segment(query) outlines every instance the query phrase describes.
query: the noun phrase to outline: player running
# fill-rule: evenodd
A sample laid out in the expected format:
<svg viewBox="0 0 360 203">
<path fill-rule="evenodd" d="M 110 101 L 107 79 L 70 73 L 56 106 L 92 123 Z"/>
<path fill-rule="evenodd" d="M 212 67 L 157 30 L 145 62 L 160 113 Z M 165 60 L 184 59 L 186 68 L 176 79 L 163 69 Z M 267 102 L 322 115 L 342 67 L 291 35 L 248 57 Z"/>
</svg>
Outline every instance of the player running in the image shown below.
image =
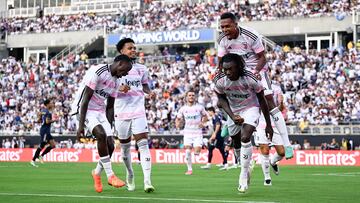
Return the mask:
<svg viewBox="0 0 360 203">
<path fill-rule="evenodd" d="M 221 136 L 221 133 L 222 125 L 220 116 L 216 114 L 215 109 L 214 107 L 210 107 L 206 109 L 212 120 L 213 128 L 213 132 L 209 140 L 208 145 L 208 163 L 200 168 L 205 169 L 210 169 L 211 167 L 211 163 L 214 149 L 217 148 L 220 152 L 222 156 L 223 160 L 222 166 L 219 170 L 227 170 L 228 168 L 227 160 L 229 151 L 225 151 L 225 138 Z"/>
<path fill-rule="evenodd" d="M 43 104 L 45 105 L 46 109 L 42 110 L 39 116 L 40 119 L 39 119 L 42 123 L 42 125 L 40 129 L 40 138 L 41 136 L 40 144 L 35 153 L 30 163 L 33 167 L 38 167 L 35 162 L 37 158 L 39 159 L 42 164 L 43 162 L 43 157 L 54 148 L 55 148 L 55 143 L 53 138 L 51 134 L 51 124 L 57 121 L 52 119 L 52 115 L 51 111 L 53 110 L 55 105 L 53 101 L 49 99 L 46 99 Z M 40 153 L 42 150 L 48 143 L 50 145 L 49 146 L 45 148 L 45 149 L 40 156 Z"/>
<path fill-rule="evenodd" d="M 183 130 L 184 140 L 184 147 L 186 150 L 186 159 L 187 171 L 184 175 L 192 175 L 192 158 L 191 151 L 194 147 L 195 156 L 200 154 L 201 149 L 203 142 L 202 128 L 206 125 L 207 119 L 207 114 L 204 107 L 202 105 L 196 104 L 195 99 L 195 93 L 193 90 L 189 90 L 186 94 L 186 104 L 179 109 L 175 122 L 177 129 L 180 129 L 181 124 L 185 119 L 185 126 Z"/>
</svg>

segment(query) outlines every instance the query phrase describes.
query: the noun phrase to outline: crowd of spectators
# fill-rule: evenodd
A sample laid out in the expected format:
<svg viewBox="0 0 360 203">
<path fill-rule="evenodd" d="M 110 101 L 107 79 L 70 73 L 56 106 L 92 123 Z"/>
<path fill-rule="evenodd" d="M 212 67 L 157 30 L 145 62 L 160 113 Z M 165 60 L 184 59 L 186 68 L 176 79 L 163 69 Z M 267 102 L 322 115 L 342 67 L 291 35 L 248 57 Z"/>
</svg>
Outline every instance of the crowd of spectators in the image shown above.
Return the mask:
<svg viewBox="0 0 360 203">
<path fill-rule="evenodd" d="M 108 30 L 127 32 L 136 31 L 134 32 L 153 31 L 165 31 L 184 28 L 191 29 L 215 26 L 217 18 L 224 12 L 232 12 L 236 14 L 240 22 L 274 20 L 285 18 L 317 17 L 324 16 L 333 16 L 339 20 L 343 20 L 346 16 L 351 15 L 351 9 L 360 9 L 360 6 L 356 0 L 292 0 L 288 1 L 282 0 L 276 0 L 260 1 L 256 4 L 249 4 L 250 1 L 227 0 L 215 1 L 199 3 L 195 3 L 173 4 L 164 5 L 160 0 L 146 5 L 144 9 L 120 11 L 116 14 L 106 14 L 84 13 L 76 15 L 52 15 L 33 18 L 25 18 L 17 17 L 0 20 L 0 29 L 2 33 L 7 32 L 11 34 L 52 32 L 75 31 L 84 31 L 94 29 L 106 28 Z"/>
<path fill-rule="evenodd" d="M 284 113 L 288 125 L 297 125 L 302 122 L 308 125 L 317 124 L 337 124 L 353 122 L 359 122 L 360 116 L 360 53 L 355 49 L 346 50 L 340 49 L 324 50 L 320 52 L 311 51 L 307 54 L 299 48 L 289 49 L 279 47 L 272 51 L 267 53 L 268 62 L 272 70 L 272 77 L 274 82 L 280 84 L 284 93 L 284 100 L 286 108 Z M 26 62 L 17 61 L 12 57 L 2 60 L 0 64 L 0 130 L 7 133 L 20 132 L 37 133 L 41 124 L 37 122 L 37 112 L 43 107 L 42 103 L 45 98 L 54 98 L 55 103 L 54 118 L 57 122 L 53 123 L 52 128 L 55 133 L 67 133 L 76 131 L 76 120 L 68 115 L 73 96 L 88 66 L 83 62 L 79 56 L 69 56 L 66 60 L 35 63 L 30 60 Z M 212 49 L 202 51 L 193 57 L 183 56 L 175 57 L 174 61 L 163 60 L 159 63 L 147 64 L 150 75 L 149 87 L 158 95 L 155 99 L 146 99 L 145 104 L 149 126 L 151 133 L 179 133 L 179 129 L 175 128 L 174 122 L 177 111 L 185 103 L 184 93 L 191 88 L 197 92 L 198 98 L 198 103 L 205 107 L 216 106 L 217 98 L 213 90 L 214 86 L 212 79 L 215 75 L 216 65 L 216 52 Z"/>
</svg>

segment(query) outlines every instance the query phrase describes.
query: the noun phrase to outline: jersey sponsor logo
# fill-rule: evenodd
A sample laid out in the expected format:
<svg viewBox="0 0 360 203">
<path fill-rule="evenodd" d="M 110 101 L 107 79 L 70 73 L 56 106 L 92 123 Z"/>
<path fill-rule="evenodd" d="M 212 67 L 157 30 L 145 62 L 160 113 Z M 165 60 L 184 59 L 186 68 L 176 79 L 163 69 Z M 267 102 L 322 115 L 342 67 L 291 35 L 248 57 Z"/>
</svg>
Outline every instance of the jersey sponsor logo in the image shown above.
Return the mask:
<svg viewBox="0 0 360 203">
<path fill-rule="evenodd" d="M 139 80 L 131 80 L 125 79 L 125 83 L 129 86 L 132 86 L 137 87 L 141 86 L 141 81 Z"/>
<path fill-rule="evenodd" d="M 231 97 L 238 99 L 246 99 L 251 95 L 247 94 L 239 94 L 231 93 L 230 96 Z"/>
<path fill-rule="evenodd" d="M 185 116 L 186 121 L 188 119 L 196 119 L 200 116 L 198 115 L 187 115 L 189 116 Z"/>
<path fill-rule="evenodd" d="M 108 98 L 109 96 L 108 92 L 107 94 L 103 89 L 99 90 L 95 90 L 95 94 L 96 93 L 103 97 Z"/>
</svg>

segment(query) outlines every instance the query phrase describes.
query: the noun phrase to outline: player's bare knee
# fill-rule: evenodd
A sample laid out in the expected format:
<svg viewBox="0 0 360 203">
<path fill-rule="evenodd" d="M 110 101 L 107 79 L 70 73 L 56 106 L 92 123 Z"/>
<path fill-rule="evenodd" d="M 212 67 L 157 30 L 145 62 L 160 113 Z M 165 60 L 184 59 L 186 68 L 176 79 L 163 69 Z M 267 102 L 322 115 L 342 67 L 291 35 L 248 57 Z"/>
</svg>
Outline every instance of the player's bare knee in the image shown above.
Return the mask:
<svg viewBox="0 0 360 203">
<path fill-rule="evenodd" d="M 196 147 L 194 151 L 194 155 L 199 155 L 201 151 L 201 147 Z"/>
<path fill-rule="evenodd" d="M 267 101 L 268 106 L 270 110 L 275 108 L 276 106 L 274 102 L 274 99 L 272 94 L 268 95 L 265 96 L 265 97 Z"/>
<path fill-rule="evenodd" d="M 125 144 L 131 142 L 131 137 L 130 137 L 126 139 L 120 139 L 120 143 L 123 144 Z"/>
<path fill-rule="evenodd" d="M 269 146 L 264 144 L 261 144 L 260 147 L 261 154 L 265 155 L 269 155 Z"/>
<path fill-rule="evenodd" d="M 241 137 L 241 141 L 242 143 L 246 143 L 250 142 L 251 136 L 251 134 L 246 132 L 244 132 Z"/>
<path fill-rule="evenodd" d="M 136 141 L 137 142 L 143 139 L 147 139 L 146 140 L 148 139 L 147 133 L 142 133 L 134 135 L 134 137 Z"/>
<path fill-rule="evenodd" d="M 276 147 L 276 151 L 278 155 L 283 157 L 284 155 L 285 157 L 285 150 L 283 146 L 276 146 L 275 149 Z"/>
</svg>

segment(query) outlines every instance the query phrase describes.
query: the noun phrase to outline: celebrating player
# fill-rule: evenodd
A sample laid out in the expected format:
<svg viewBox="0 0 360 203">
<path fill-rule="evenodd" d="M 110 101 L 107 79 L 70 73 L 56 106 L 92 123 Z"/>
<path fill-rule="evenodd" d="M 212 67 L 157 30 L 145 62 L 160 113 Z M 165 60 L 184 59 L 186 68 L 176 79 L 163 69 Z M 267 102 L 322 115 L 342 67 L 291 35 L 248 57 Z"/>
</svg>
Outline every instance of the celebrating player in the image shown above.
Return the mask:
<svg viewBox="0 0 360 203">
<path fill-rule="evenodd" d="M 79 123 L 77 134 L 79 140 L 85 133 L 84 128 L 86 127 L 89 132 L 96 136 L 98 151 L 100 158 L 96 168 L 92 172 L 96 192 L 102 192 L 101 173 L 103 168 L 104 169 L 108 179 L 108 184 L 117 188 L 126 185 L 123 181 L 116 177 L 112 169 L 107 140 L 107 136 L 112 136 L 111 124 L 114 122 L 114 103 L 117 92 L 117 79 L 127 75 L 133 66 L 130 58 L 124 55 L 120 55 L 115 57 L 113 65 L 103 64 L 91 67 L 86 73 L 84 77 L 81 85 L 77 92 L 73 105 L 71 115 L 77 115 Z M 106 98 L 108 102 L 105 106 L 105 103 Z"/>
<path fill-rule="evenodd" d="M 234 53 L 242 56 L 246 64 L 246 69 L 253 73 L 256 77 L 261 78 L 261 83 L 265 89 L 264 94 L 270 109 L 270 114 L 282 138 L 285 147 L 286 159 L 289 159 L 293 157 L 293 151 L 289 139 L 285 121 L 283 116 L 275 104 L 273 97 L 273 92 L 271 88 L 271 82 L 268 75 L 268 68 L 265 56 L 265 50 L 260 35 L 255 30 L 245 27 L 237 25 L 237 20 L 234 14 L 230 13 L 223 13 L 220 18 L 221 19 L 220 24 L 222 32 L 219 37 L 218 42 L 218 50 L 219 62 L 226 53 Z"/>
<path fill-rule="evenodd" d="M 254 135 L 255 144 L 260 146 L 261 156 L 261 164 L 264 176 L 264 186 L 271 186 L 272 184 L 270 173 L 270 166 L 272 166 L 274 172 L 277 176 L 279 173 L 279 169 L 277 163 L 283 158 L 285 154 L 284 149 L 283 142 L 279 133 L 275 128 L 273 139 L 271 141 L 266 137 L 265 132 L 266 122 L 262 113 L 260 119 Z M 281 111 L 284 108 L 282 95 L 281 88 L 273 83 L 272 83 L 271 87 L 274 92 L 274 96 L 276 99 L 276 103 Z M 272 145 L 275 147 L 276 151 L 274 155 L 270 161 L 269 155 L 270 145 Z M 273 128 L 274 126 L 274 122 L 271 118 Z"/>
<path fill-rule="evenodd" d="M 239 184 L 238 191 L 243 193 L 248 189 L 249 179 L 250 179 L 249 168 L 252 155 L 252 145 L 250 141 L 251 136 L 255 130 L 260 114 L 260 108 L 264 115 L 266 123 L 265 133 L 271 139 L 273 134 L 273 130 L 271 124 L 268 107 L 264 95 L 264 91 L 262 85 L 250 71 L 245 70 L 245 63 L 241 56 L 236 54 L 225 54 L 220 63 L 223 73 L 219 73 L 214 79 L 215 85 L 215 90 L 219 99 L 218 104 L 230 117 L 227 122 L 229 133 L 233 140 L 235 150 L 237 150 L 241 147 L 240 153 L 241 161 L 241 171 L 239 179 Z"/>
<path fill-rule="evenodd" d="M 148 144 L 148 127 L 145 109 L 145 93 L 150 95 L 150 97 L 155 97 L 155 95 L 150 89 L 148 85 L 149 78 L 148 77 L 148 71 L 146 66 L 136 63 L 135 64 L 136 54 L 136 49 L 134 41 L 130 38 L 124 38 L 119 41 L 116 47 L 119 53 L 123 54 L 131 58 L 134 66 L 127 76 L 117 80 L 121 85 L 115 101 L 115 128 L 119 136 L 123 161 L 127 169 L 127 187 L 129 191 L 135 190 L 134 174 L 131 162 L 130 146 L 131 136 L 134 136 L 140 155 L 140 161 L 144 177 L 144 188 L 145 192 L 152 192 L 156 189 L 152 186 L 151 179 L 151 156 Z"/>
</svg>

